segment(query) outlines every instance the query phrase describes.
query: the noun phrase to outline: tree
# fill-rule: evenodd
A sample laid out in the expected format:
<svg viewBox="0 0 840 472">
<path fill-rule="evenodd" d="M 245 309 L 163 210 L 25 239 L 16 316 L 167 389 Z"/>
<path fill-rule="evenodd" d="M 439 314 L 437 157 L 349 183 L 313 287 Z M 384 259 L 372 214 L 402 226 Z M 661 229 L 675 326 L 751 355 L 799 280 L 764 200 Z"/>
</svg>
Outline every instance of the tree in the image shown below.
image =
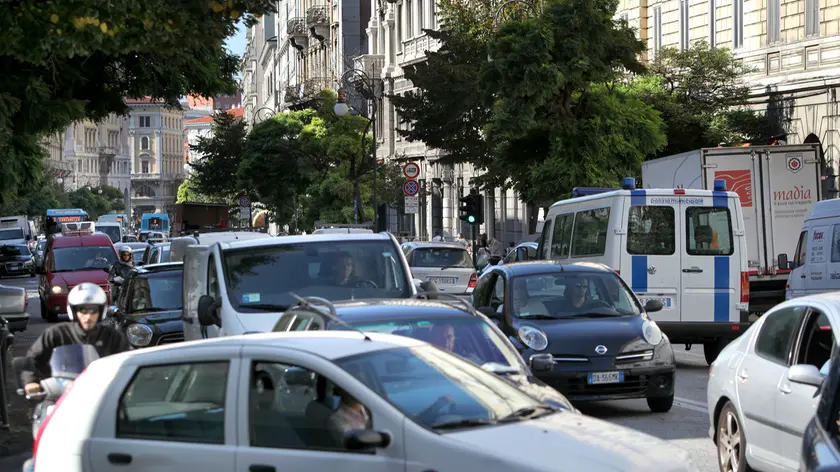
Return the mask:
<svg viewBox="0 0 840 472">
<path fill-rule="evenodd" d="M 17 196 L 13 199 L 8 199 L 2 204 L 0 204 L 0 215 L 18 215 L 22 214 L 26 215 L 31 219 L 36 219 L 45 216 L 47 209 L 54 208 L 65 208 L 70 207 L 70 203 L 68 195 L 63 189 L 61 185 L 56 182 L 57 177 L 53 172 L 48 169 L 45 173 L 42 179 L 42 184 L 37 188 L 30 187 L 20 195 Z M 0 173 L 3 177 L 9 173 Z"/>
<path fill-rule="evenodd" d="M 185 95 L 213 96 L 234 91 L 239 58 L 225 51 L 224 39 L 233 34 L 238 23 L 252 24 L 254 16 L 273 11 L 275 2 L 271 0 L 186 0 L 174 3 L 161 0 L 114 0 L 107 2 L 80 0 L 64 2 L 35 0 L 5 2 L 3 14 L 0 19 L 0 152 L 6 166 L 0 177 L 0 204 L 13 198 L 17 194 L 41 183 L 44 153 L 40 146 L 43 137 L 63 129 L 71 123 L 85 118 L 97 121 L 113 113 L 127 113 L 124 97 L 153 97 L 173 106 Z"/>
<path fill-rule="evenodd" d="M 81 208 L 88 212 L 90 220 L 94 221 L 101 215 L 117 211 L 125 210 L 125 206 L 123 193 L 119 189 L 108 186 L 103 186 L 98 188 L 82 187 L 68 193 L 68 198 L 70 206 L 76 208 Z"/>
<path fill-rule="evenodd" d="M 235 176 L 242 162 L 247 130 L 244 120 L 234 117 L 230 112 L 222 111 L 214 115 L 210 134 L 206 136 L 199 136 L 196 145 L 190 145 L 191 150 L 199 154 L 200 158 L 189 164 L 193 171 L 190 184 L 199 195 L 204 196 L 215 201 L 230 202 L 244 191 Z"/>
</svg>

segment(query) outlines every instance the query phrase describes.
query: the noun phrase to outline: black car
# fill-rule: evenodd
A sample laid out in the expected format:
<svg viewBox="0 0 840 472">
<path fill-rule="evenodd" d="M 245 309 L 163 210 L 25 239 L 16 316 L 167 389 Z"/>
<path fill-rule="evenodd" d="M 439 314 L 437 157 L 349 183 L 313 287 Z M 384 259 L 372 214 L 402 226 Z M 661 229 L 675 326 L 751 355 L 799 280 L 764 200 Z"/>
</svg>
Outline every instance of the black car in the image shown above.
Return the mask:
<svg viewBox="0 0 840 472">
<path fill-rule="evenodd" d="M 18 244 L 16 245 L 6 245 L 0 246 L 0 276 L 11 276 L 28 275 L 34 278 L 36 274 L 34 257 L 27 244 Z"/>
<path fill-rule="evenodd" d="M 123 329 L 132 347 L 139 348 L 183 341 L 182 294 L 183 263 L 158 264 L 134 269 L 123 283 L 116 305 L 111 307 L 109 311 L 108 320 L 119 328 Z"/>
<path fill-rule="evenodd" d="M 644 307 L 614 271 L 601 264 L 581 263 L 564 264 L 547 261 L 532 261 L 495 266 L 480 278 L 473 294 L 473 304 L 484 314 L 496 322 L 530 364 L 536 376 L 574 401 L 584 401 L 645 398 L 652 412 L 665 412 L 671 409 L 674 400 L 675 362 L 674 353 L 668 339 L 645 313 L 662 310 L 661 301 L 651 301 Z"/>
<path fill-rule="evenodd" d="M 144 250 L 142 264 L 143 265 L 164 263 L 169 262 L 170 246 L 171 243 L 168 242 L 164 243 L 157 243 L 151 244 Z"/>
<path fill-rule="evenodd" d="M 808 424 L 803 435 L 802 450 L 800 461 L 799 472 L 840 471 L 840 352 L 835 348 L 830 361 L 824 367 L 822 371 L 828 373 L 823 379 L 815 369 L 812 376 L 813 384 L 818 387 L 815 395 L 821 394 L 815 414 Z"/>
<path fill-rule="evenodd" d="M 510 343 L 487 318 L 471 309 L 466 302 L 457 300 L 385 299 L 369 299 L 329 303 L 324 300 L 296 305 L 285 311 L 274 327 L 273 332 L 316 330 L 340 330 L 355 329 L 363 331 L 394 334 L 409 337 L 430 343 L 480 365 L 486 370 L 500 375 L 516 385 L 519 389 L 548 404 L 569 410 L 577 411 L 565 397 L 533 376 L 529 368 Z"/>
</svg>

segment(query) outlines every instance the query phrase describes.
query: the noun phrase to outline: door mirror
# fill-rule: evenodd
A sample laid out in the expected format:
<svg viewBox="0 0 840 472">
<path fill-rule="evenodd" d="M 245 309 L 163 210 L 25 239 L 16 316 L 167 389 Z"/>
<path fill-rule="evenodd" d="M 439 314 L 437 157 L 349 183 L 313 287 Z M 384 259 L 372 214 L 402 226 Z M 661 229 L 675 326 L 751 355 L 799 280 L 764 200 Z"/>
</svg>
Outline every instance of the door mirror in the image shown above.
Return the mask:
<svg viewBox="0 0 840 472">
<path fill-rule="evenodd" d="M 791 269 L 787 254 L 778 254 L 778 259 L 777 263 L 778 269 L 783 270 Z"/>
<path fill-rule="evenodd" d="M 550 354 L 538 354 L 530 357 L 529 361 L 531 369 L 535 372 L 542 372 L 551 371 L 554 365 L 553 356 Z"/>
<path fill-rule="evenodd" d="M 344 438 L 344 445 L 349 450 L 362 450 L 374 448 L 385 448 L 391 443 L 391 436 L 387 433 L 370 430 L 352 430 L 345 433 Z"/>
<path fill-rule="evenodd" d="M 498 313 L 496 310 L 489 306 L 479 307 L 478 311 L 486 316 L 490 319 L 498 323 L 502 321 L 503 317 L 502 314 Z"/>
<path fill-rule="evenodd" d="M 419 279 L 415 279 L 417 282 L 416 286 L 417 286 L 418 291 L 423 292 L 439 292 L 436 286 L 433 282 L 429 281 L 420 281 Z"/>
<path fill-rule="evenodd" d="M 649 313 L 660 311 L 665 307 L 661 300 L 652 299 L 647 301 L 644 308 L 646 312 Z"/>
<path fill-rule="evenodd" d="M 199 300 L 197 309 L 199 321 L 201 325 L 206 326 L 215 325 L 221 327 L 221 321 L 218 316 L 218 305 L 212 296 L 208 295 L 202 295 Z"/>
<path fill-rule="evenodd" d="M 818 387 L 820 387 L 823 381 L 824 377 L 814 365 L 798 364 L 789 368 L 788 374 L 788 378 L 791 382 Z"/>
<path fill-rule="evenodd" d="M 110 305 L 106 312 L 106 318 L 110 317 L 114 317 L 117 313 L 117 306 L 115 305 Z"/>
</svg>

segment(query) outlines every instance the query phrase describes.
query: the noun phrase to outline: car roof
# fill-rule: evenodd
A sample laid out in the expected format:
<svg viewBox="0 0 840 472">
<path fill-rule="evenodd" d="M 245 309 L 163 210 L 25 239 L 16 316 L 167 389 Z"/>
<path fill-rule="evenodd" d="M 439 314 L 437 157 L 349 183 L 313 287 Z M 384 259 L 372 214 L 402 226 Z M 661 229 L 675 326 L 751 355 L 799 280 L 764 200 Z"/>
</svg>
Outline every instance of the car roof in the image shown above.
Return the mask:
<svg viewBox="0 0 840 472">
<path fill-rule="evenodd" d="M 143 249 L 148 248 L 149 244 L 145 242 L 132 242 L 130 243 L 119 243 L 115 245 L 117 247 L 124 246 L 128 247 L 133 250 Z"/>
<path fill-rule="evenodd" d="M 466 247 L 459 243 L 455 242 L 430 242 L 422 241 L 420 242 L 411 242 L 403 244 L 415 248 L 438 248 L 459 249 L 466 250 Z"/>
<path fill-rule="evenodd" d="M 282 236 L 274 238 L 257 239 L 225 242 L 219 244 L 223 250 L 279 246 L 293 244 L 336 241 L 391 241 L 391 236 L 386 232 L 381 233 L 329 233 L 313 235 L 300 235 Z"/>
<path fill-rule="evenodd" d="M 430 319 L 439 318 L 466 317 L 473 317 L 475 316 L 464 308 L 459 308 L 456 301 L 451 302 L 416 299 L 368 299 L 364 300 L 352 300 L 333 302 L 336 312 L 342 320 L 349 322 L 368 320 L 377 320 L 421 317 Z"/>
<path fill-rule="evenodd" d="M 110 237 L 102 233 L 71 235 L 59 234 L 53 234 L 52 244 L 52 248 L 86 247 L 95 247 L 108 246 L 113 247 Z"/>
<path fill-rule="evenodd" d="M 183 270 L 183 262 L 164 262 L 166 263 L 151 264 L 140 267 L 135 269 L 138 274 L 150 274 L 173 271 L 179 271 Z"/>
<path fill-rule="evenodd" d="M 541 260 L 539 261 L 531 261 L 517 262 L 494 266 L 492 270 L 499 270 L 503 271 L 510 276 L 535 275 L 542 274 L 571 272 L 578 273 L 608 273 L 615 274 L 615 272 L 607 266 L 603 264 L 584 262 L 567 263 L 558 261 L 553 261 Z"/>
</svg>

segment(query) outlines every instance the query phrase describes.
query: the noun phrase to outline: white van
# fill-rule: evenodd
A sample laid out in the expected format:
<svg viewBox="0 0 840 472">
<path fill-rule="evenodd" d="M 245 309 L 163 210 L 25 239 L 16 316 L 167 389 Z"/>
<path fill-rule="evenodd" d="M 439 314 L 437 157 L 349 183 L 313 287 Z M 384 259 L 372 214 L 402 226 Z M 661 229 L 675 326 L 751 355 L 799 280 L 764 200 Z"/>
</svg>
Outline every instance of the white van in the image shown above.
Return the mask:
<svg viewBox="0 0 840 472">
<path fill-rule="evenodd" d="M 574 194 L 583 196 L 557 202 L 549 209 L 537 252 L 538 258 L 574 262 L 601 262 L 617 271 L 644 304 L 653 299 L 661 300 L 665 308 L 650 315 L 674 343 L 685 344 L 688 350 L 695 343 L 703 343 L 707 362 L 711 363 L 726 344 L 749 327 L 748 299 L 749 287 L 743 217 L 737 193 L 725 191 L 725 183 L 717 180 L 715 190 L 669 189 L 635 189 L 635 179 L 626 178 L 622 189 L 575 189 Z"/>
<path fill-rule="evenodd" d="M 806 218 L 802 229 L 794 255 L 793 267 L 789 277 L 786 292 L 786 299 L 815 294 L 834 291 L 840 291 L 840 200 L 835 199 L 817 202 Z M 787 266 L 789 262 L 781 257 L 778 264 Z"/>
<path fill-rule="evenodd" d="M 240 231 L 225 231 L 223 232 L 199 233 L 189 236 L 179 237 L 171 240 L 170 245 L 170 262 L 184 262 L 185 252 L 187 247 L 195 245 L 209 246 L 217 242 L 228 242 L 272 238 L 267 233 Z"/>
</svg>

